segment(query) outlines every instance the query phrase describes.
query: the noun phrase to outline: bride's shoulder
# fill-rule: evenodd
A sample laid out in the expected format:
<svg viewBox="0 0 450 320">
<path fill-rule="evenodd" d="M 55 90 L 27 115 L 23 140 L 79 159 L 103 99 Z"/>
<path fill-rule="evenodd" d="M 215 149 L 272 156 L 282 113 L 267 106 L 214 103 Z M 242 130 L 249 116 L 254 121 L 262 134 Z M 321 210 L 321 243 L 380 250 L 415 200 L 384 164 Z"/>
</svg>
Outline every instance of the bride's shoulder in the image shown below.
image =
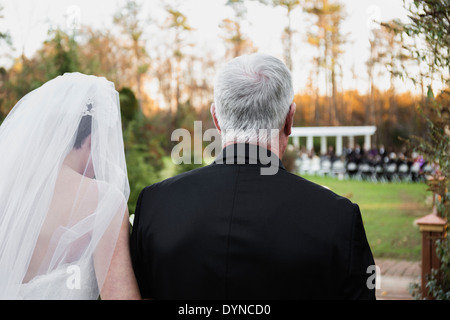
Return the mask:
<svg viewBox="0 0 450 320">
<path fill-rule="evenodd" d="M 113 184 L 100 180 L 93 180 L 98 191 L 99 196 L 101 197 L 107 195 L 121 200 L 126 201 L 125 197 L 124 192 L 119 189 L 118 187 Z"/>
<path fill-rule="evenodd" d="M 78 195 L 78 197 L 97 197 L 97 187 L 93 179 L 91 179 L 80 174 L 69 168 L 62 167 L 58 175 L 56 182 L 56 191 L 61 194 L 68 195 Z"/>
<path fill-rule="evenodd" d="M 63 192 L 69 195 L 76 195 L 76 199 L 83 202 L 87 205 L 97 206 L 98 202 L 106 197 L 109 199 L 120 200 L 126 203 L 126 199 L 123 191 L 113 184 L 102 180 L 88 178 L 90 177 L 83 176 L 70 170 L 62 170 L 57 183 L 57 189 L 60 193 Z"/>
</svg>

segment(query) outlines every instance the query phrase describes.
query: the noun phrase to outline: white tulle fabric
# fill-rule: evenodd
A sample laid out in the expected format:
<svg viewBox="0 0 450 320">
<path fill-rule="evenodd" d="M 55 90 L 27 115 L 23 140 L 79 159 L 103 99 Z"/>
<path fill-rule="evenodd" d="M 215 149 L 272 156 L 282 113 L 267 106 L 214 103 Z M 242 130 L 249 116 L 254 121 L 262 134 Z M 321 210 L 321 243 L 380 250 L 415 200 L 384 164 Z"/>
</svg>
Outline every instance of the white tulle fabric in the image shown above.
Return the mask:
<svg viewBox="0 0 450 320">
<path fill-rule="evenodd" d="M 28 94 L 17 103 L 0 127 L 0 299 L 97 299 L 106 276 L 126 209 L 129 191 L 121 126 L 118 94 L 113 84 L 104 78 L 74 73 L 68 73 L 54 79 Z M 66 158 L 73 148 L 81 118 L 87 114 L 92 114 L 91 143 L 91 157 L 95 177 L 72 172 L 64 167 Z"/>
</svg>

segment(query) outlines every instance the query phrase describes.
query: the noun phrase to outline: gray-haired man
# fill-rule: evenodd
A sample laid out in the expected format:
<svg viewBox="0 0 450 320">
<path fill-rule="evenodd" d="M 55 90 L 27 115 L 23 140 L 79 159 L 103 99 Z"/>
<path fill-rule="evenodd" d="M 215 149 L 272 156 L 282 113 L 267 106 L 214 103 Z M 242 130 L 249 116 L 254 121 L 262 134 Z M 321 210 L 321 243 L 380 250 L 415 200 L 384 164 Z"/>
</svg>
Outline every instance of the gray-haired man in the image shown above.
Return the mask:
<svg viewBox="0 0 450 320">
<path fill-rule="evenodd" d="M 135 272 L 142 296 L 146 298 L 167 299 L 375 299 L 375 287 L 368 285 L 374 260 L 367 240 L 358 206 L 326 189 L 286 171 L 280 160 L 284 152 L 291 130 L 295 108 L 290 72 L 280 60 L 264 54 L 253 54 L 233 59 L 223 67 L 215 82 L 214 103 L 211 108 L 214 123 L 221 134 L 223 150 L 213 164 L 182 174 L 145 188 L 139 197 L 131 240 L 131 253 Z"/>
</svg>

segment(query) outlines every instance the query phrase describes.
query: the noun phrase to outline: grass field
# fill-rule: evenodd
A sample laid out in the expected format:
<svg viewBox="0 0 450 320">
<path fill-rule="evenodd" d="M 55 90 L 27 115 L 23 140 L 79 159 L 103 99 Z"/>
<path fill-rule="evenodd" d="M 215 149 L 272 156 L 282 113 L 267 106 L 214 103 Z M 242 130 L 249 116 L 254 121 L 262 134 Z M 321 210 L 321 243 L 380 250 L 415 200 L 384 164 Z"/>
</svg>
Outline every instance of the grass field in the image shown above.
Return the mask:
<svg viewBox="0 0 450 320">
<path fill-rule="evenodd" d="M 418 228 L 414 223 L 417 218 L 430 213 L 431 209 L 427 201 L 430 196 L 430 192 L 426 191 L 427 187 L 424 183 L 376 183 L 353 180 L 339 180 L 332 177 L 304 176 L 308 180 L 326 186 L 336 193 L 348 198 L 353 202 L 359 204 L 368 240 L 375 258 L 387 258 L 413 260 L 421 260 L 421 235 Z M 164 160 L 165 168 L 161 174 L 162 178 L 167 178 L 175 174 L 175 166 L 167 156 Z"/>
<path fill-rule="evenodd" d="M 426 203 L 430 195 L 425 184 L 419 183 L 375 183 L 352 180 L 339 180 L 331 177 L 305 176 L 308 180 L 328 187 L 337 194 L 347 197 L 353 202 L 359 204 L 368 240 L 375 257 L 386 257 L 397 259 L 420 260 L 421 254 L 421 235 L 418 228 L 413 221 L 431 212 L 430 205 Z"/>
</svg>

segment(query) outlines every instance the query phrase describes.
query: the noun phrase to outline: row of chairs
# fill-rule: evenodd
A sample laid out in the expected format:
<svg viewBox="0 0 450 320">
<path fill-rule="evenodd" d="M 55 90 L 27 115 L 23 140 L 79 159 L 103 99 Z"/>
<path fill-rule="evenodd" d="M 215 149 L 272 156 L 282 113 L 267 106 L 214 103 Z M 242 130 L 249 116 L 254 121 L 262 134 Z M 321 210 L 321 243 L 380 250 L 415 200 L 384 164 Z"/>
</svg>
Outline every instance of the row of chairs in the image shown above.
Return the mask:
<svg viewBox="0 0 450 320">
<path fill-rule="evenodd" d="M 302 175 L 306 174 L 313 175 L 336 175 L 341 176 L 346 174 L 346 167 L 344 162 L 340 160 L 337 160 L 333 162 L 327 159 L 323 160 L 317 157 L 311 159 L 306 157 L 304 158 L 298 158 L 296 162 L 297 169 L 298 173 Z"/>
<path fill-rule="evenodd" d="M 353 161 L 347 161 L 337 160 L 332 162 L 328 159 L 315 158 L 300 158 L 296 160 L 297 172 L 301 175 L 310 174 L 308 175 L 335 176 L 341 179 L 347 178 L 351 179 L 364 180 L 375 182 L 416 182 L 425 180 L 425 176 L 433 174 L 433 167 L 429 164 L 425 164 L 422 168 L 419 163 L 407 164 L 409 163 L 397 163 L 395 162 L 383 164 L 383 163 L 374 164 L 367 162 L 357 163 Z"/>
</svg>

